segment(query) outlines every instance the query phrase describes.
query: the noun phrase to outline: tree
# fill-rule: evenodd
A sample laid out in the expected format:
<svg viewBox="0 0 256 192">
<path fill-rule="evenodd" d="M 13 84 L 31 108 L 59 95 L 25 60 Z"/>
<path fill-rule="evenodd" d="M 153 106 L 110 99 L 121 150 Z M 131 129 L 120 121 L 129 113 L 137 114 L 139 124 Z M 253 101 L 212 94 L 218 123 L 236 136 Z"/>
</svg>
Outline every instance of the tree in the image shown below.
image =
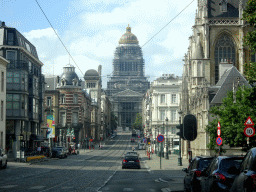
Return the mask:
<svg viewBox="0 0 256 192">
<path fill-rule="evenodd" d="M 244 123 L 249 116 L 254 120 L 256 120 L 256 100 L 251 101 L 250 99 L 252 90 L 251 88 L 243 87 L 239 87 L 235 94 L 231 91 L 226 95 L 228 96 L 223 99 L 223 104 L 219 106 L 215 106 L 210 109 L 209 113 L 216 117 L 206 128 L 206 132 L 208 132 L 210 136 L 210 143 L 206 146 L 211 149 L 215 149 L 217 146 L 216 142 L 217 132 L 217 125 L 219 120 L 221 127 L 221 136 L 223 140 L 223 144 L 226 144 L 232 147 L 243 147 L 244 152 L 245 151 L 256 145 L 256 136 L 250 137 L 250 144 L 251 145 L 247 146 L 247 138 L 244 134 L 244 127 L 245 129 Z"/>
<path fill-rule="evenodd" d="M 117 129 L 117 118 L 113 112 L 111 112 L 111 129 L 112 131 Z"/>
<path fill-rule="evenodd" d="M 138 113 L 137 112 L 135 121 L 132 125 L 133 129 L 137 129 L 142 130 L 142 117 L 140 113 Z"/>
<path fill-rule="evenodd" d="M 241 18 L 249 23 L 249 24 L 253 29 L 253 30 L 247 33 L 244 37 L 244 44 L 247 45 L 253 54 L 256 52 L 256 11 L 256 1 L 254 0 L 248 0 L 247 5 L 243 13 L 243 18 Z M 245 72 L 244 72 L 249 82 L 251 83 L 255 81 L 256 81 L 256 62 L 248 62 L 250 63 L 245 63 Z"/>
</svg>

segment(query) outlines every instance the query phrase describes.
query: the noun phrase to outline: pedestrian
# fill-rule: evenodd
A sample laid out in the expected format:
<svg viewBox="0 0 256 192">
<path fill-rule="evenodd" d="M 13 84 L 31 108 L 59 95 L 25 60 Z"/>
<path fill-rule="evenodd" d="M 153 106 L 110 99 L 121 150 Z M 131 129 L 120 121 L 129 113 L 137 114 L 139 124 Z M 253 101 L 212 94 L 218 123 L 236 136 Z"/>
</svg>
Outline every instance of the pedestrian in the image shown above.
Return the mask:
<svg viewBox="0 0 256 192">
<path fill-rule="evenodd" d="M 72 149 L 70 145 L 69 149 L 69 153 L 71 156 Z"/>
</svg>

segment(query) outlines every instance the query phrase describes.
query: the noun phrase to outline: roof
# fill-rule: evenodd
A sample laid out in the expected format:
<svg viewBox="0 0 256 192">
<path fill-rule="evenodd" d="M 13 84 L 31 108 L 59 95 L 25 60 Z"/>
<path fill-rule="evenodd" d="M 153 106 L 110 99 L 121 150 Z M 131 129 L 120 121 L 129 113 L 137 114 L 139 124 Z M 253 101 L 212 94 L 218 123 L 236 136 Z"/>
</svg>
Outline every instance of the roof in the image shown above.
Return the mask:
<svg viewBox="0 0 256 192">
<path fill-rule="evenodd" d="M 45 78 L 45 84 L 46 82 L 45 87 L 46 92 L 48 90 L 55 90 L 56 89 L 57 77 L 51 77 L 49 78 Z"/>
<path fill-rule="evenodd" d="M 132 33 L 131 32 L 131 27 L 129 25 L 129 23 L 126 29 L 126 33 L 122 35 L 119 41 L 119 44 L 138 44 L 138 41 L 136 36 Z"/>
<path fill-rule="evenodd" d="M 227 4 L 227 12 L 222 12 L 221 9 L 221 4 L 223 0 L 211 0 L 209 1 L 208 2 L 208 17 L 211 18 L 231 18 L 238 18 L 239 16 L 239 2 L 242 1 L 244 6 L 246 5 L 248 0 L 226 0 Z"/>
<path fill-rule="evenodd" d="M 222 76 L 220 80 L 217 83 L 212 89 L 214 91 L 218 90 L 216 94 L 212 100 L 211 103 L 212 104 L 222 103 L 222 99 L 227 96 L 227 92 L 233 90 L 233 86 L 234 84 L 237 85 L 238 83 L 238 78 L 240 78 L 239 83 L 240 87 L 241 85 L 245 85 L 247 87 L 251 87 L 247 80 L 245 79 L 237 69 L 235 66 L 233 66 L 227 70 L 226 71 Z"/>
<path fill-rule="evenodd" d="M 129 89 L 126 89 L 126 90 L 119 92 L 113 95 L 113 96 L 118 97 L 116 96 L 121 97 L 137 97 L 135 96 L 140 97 L 141 97 L 144 95 L 140 93 Z"/>
<path fill-rule="evenodd" d="M 95 69 L 92 69 L 88 70 L 85 72 L 84 79 L 87 80 L 99 80 L 99 74 Z"/>
</svg>

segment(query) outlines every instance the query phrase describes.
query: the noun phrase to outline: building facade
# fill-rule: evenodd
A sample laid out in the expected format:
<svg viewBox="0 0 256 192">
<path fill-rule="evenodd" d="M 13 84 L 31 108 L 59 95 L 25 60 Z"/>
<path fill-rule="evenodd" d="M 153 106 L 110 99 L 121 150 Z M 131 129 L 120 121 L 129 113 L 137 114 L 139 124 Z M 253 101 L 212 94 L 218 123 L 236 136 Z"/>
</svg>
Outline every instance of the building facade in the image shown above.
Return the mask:
<svg viewBox="0 0 256 192">
<path fill-rule="evenodd" d="M 0 147 L 1 149 L 5 149 L 6 143 L 6 68 L 9 61 L 0 56 L 0 72 L 1 76 L 0 83 L 0 100 L 1 104 L 0 109 Z"/>
<path fill-rule="evenodd" d="M 101 98 L 101 124 L 102 138 L 104 139 L 110 135 L 112 133 L 111 128 L 111 119 L 112 105 L 105 91 L 102 91 Z"/>
<path fill-rule="evenodd" d="M 101 88 L 102 90 L 101 74 L 102 66 L 100 65 L 99 64 L 98 71 L 91 69 L 86 71 L 84 77 L 85 83 L 84 87 L 90 95 L 90 96 L 92 100 L 91 106 L 92 104 L 91 119 L 91 132 L 90 134 L 94 140 L 100 140 L 102 132 L 101 129 Z"/>
<path fill-rule="evenodd" d="M 179 125 L 179 116 L 178 112 L 180 107 L 181 98 L 182 78 L 177 76 L 176 77 L 172 74 L 163 74 L 163 76 L 158 78 L 151 83 L 151 87 L 144 96 L 143 103 L 143 120 L 145 127 L 144 132 L 147 137 L 151 138 L 151 142 L 154 143 L 153 146 L 154 150 L 159 151 L 156 139 L 157 135 L 162 134 L 165 136 L 164 152 L 171 151 L 178 147 L 178 141 L 179 137 L 176 135 L 177 131 L 176 126 Z"/>
<path fill-rule="evenodd" d="M 107 93 L 112 103 L 114 113 L 118 119 L 118 126 L 123 128 L 127 127 L 131 128 L 132 123 L 135 122 L 136 114 L 142 112 L 142 99 L 143 95 L 149 88 L 150 84 L 145 76 L 145 65 L 141 48 L 138 41 L 136 36 L 131 33 L 131 27 L 128 26 L 126 29 L 126 33 L 122 35 L 119 41 L 119 44 L 116 48 L 113 61 L 113 72 L 111 77 L 107 84 Z"/>
<path fill-rule="evenodd" d="M 244 63 L 249 62 L 253 57 L 255 60 L 255 55 L 251 55 L 250 50 L 244 46 L 243 38 L 246 33 L 252 29 L 241 19 L 247 0 L 221 1 L 212 1 L 198 0 L 198 9 L 195 18 L 195 23 L 193 27 L 193 34 L 189 39 L 189 44 L 188 51 L 185 55 L 184 60 L 183 76 L 182 99 L 181 109 L 183 113 L 183 116 L 190 113 L 196 116 L 198 124 L 198 136 L 193 142 L 183 141 L 183 156 L 187 157 L 189 147 L 192 151 L 193 155 L 209 155 L 213 153 L 206 147 L 209 142 L 209 137 L 205 131 L 206 126 L 211 121 L 209 111 L 213 99 L 222 85 L 223 81 L 222 77 L 225 72 L 233 66 L 239 71 L 240 75 L 243 75 L 244 69 Z M 226 87 L 226 92 L 228 89 L 232 90 L 232 87 Z M 235 81 L 232 83 L 236 84 L 237 80 L 229 77 Z M 222 98 L 226 96 L 225 94 L 221 94 Z M 236 77 L 240 76 L 236 72 Z"/>
<path fill-rule="evenodd" d="M 23 150 L 30 147 L 32 148 L 36 146 L 35 140 L 39 140 L 38 137 L 41 131 L 40 128 L 40 123 L 42 122 L 43 112 L 42 108 L 44 88 L 44 77 L 41 72 L 43 64 L 39 59 L 35 46 L 30 43 L 19 31 L 14 28 L 6 26 L 3 21 L 0 26 L 0 55 L 11 62 L 7 65 L 6 81 L 7 85 L 6 86 L 6 145 L 13 153 L 14 158 L 17 158 L 17 151 Z"/>
</svg>

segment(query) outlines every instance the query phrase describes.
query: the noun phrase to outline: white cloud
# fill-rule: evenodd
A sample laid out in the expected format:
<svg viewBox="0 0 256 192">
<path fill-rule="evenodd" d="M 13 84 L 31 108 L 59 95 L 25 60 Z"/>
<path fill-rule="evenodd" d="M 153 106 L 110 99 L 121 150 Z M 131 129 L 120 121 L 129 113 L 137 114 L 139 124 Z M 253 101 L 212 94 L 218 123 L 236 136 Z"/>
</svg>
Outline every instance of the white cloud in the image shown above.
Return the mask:
<svg viewBox="0 0 256 192">
<path fill-rule="evenodd" d="M 55 33 L 52 28 L 45 28 L 47 29 L 43 29 L 31 30 L 33 31 L 23 33 L 23 35 L 27 37 L 29 39 L 37 39 L 46 37 L 49 38 L 57 38 L 56 34 Z M 57 33 L 57 30 L 56 31 Z"/>
</svg>

